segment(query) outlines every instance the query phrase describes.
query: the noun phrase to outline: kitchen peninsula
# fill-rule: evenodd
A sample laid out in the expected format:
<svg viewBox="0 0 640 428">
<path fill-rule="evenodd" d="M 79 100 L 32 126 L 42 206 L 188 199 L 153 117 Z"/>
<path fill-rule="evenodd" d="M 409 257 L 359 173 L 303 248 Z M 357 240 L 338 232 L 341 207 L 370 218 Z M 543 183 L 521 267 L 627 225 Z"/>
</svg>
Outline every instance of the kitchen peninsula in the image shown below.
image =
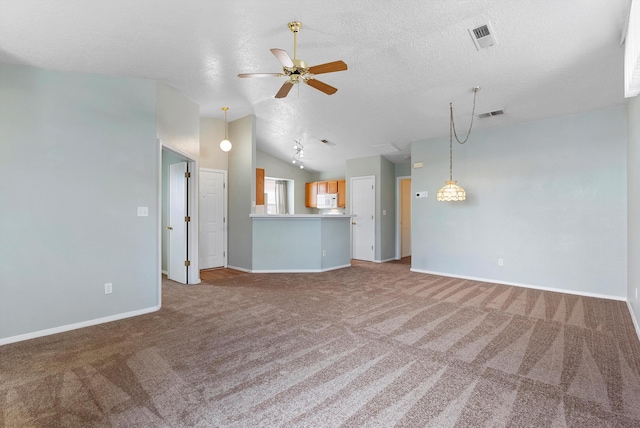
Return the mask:
<svg viewBox="0 0 640 428">
<path fill-rule="evenodd" d="M 301 214 L 285 215 L 251 214 L 253 233 L 253 267 L 252 272 L 259 273 L 292 272 L 321 272 L 350 266 L 350 225 L 353 215 Z"/>
</svg>

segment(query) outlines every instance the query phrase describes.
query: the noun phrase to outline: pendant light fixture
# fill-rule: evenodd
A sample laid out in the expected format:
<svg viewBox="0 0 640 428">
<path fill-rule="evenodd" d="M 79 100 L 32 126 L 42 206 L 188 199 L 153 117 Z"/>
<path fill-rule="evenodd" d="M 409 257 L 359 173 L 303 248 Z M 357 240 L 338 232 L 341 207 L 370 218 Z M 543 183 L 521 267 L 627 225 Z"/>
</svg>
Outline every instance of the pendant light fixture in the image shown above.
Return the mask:
<svg viewBox="0 0 640 428">
<path fill-rule="evenodd" d="M 232 146 L 232 145 L 228 138 L 228 134 L 227 127 L 228 127 L 227 120 L 227 111 L 230 109 L 227 107 L 222 107 L 223 112 L 224 110 L 225 131 L 225 139 L 220 142 L 220 149 L 225 152 L 229 152 L 231 150 Z"/>
<path fill-rule="evenodd" d="M 470 125 L 466 138 L 462 141 L 458 138 L 455 127 L 452 103 L 450 103 L 450 176 L 448 181 L 445 181 L 445 185 L 436 193 L 436 201 L 464 201 L 466 198 L 466 193 L 464 189 L 456 184 L 457 182 L 452 179 L 452 141 L 454 136 L 459 145 L 466 143 L 471 133 L 475 111 L 476 99 L 477 91 L 479 91 L 481 87 L 474 87 L 473 90 L 474 93 L 473 106 Z"/>
</svg>

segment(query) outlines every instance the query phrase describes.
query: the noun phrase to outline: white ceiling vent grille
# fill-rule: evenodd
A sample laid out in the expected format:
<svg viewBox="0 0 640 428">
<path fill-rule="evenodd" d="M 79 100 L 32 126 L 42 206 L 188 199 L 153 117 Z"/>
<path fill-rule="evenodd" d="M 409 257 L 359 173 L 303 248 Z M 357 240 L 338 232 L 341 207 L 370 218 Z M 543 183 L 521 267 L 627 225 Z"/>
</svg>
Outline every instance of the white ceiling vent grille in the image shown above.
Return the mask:
<svg viewBox="0 0 640 428">
<path fill-rule="evenodd" d="M 477 49 L 479 50 L 484 49 L 497 44 L 497 42 L 490 24 L 488 23 L 469 30 L 469 32 Z"/>
<path fill-rule="evenodd" d="M 370 146 L 374 149 L 380 154 L 384 155 L 385 154 L 395 153 L 400 152 L 400 150 L 396 145 L 392 143 L 387 143 L 389 144 L 385 144 Z"/>
<path fill-rule="evenodd" d="M 486 118 L 504 114 L 504 112 L 502 109 L 494 111 L 483 113 L 478 115 L 478 118 Z"/>
</svg>

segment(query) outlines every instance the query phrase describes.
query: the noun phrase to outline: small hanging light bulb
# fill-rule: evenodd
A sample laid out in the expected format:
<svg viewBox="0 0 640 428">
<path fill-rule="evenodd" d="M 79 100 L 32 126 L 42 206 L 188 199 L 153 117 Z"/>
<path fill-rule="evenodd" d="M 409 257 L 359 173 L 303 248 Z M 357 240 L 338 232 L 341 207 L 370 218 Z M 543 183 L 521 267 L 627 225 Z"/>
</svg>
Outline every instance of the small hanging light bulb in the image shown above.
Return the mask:
<svg viewBox="0 0 640 428">
<path fill-rule="evenodd" d="M 223 112 L 224 110 L 225 131 L 225 139 L 220 142 L 220 149 L 225 152 L 229 152 L 231 150 L 232 146 L 232 145 L 228 138 L 227 131 L 227 113 L 228 107 L 222 107 Z"/>
</svg>

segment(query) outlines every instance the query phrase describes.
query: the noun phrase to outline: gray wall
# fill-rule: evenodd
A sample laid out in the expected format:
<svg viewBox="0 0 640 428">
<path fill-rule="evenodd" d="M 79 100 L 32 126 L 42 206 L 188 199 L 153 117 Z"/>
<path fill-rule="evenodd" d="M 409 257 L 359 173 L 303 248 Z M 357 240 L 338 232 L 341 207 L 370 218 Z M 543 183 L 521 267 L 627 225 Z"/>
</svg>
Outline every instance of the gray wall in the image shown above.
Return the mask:
<svg viewBox="0 0 640 428">
<path fill-rule="evenodd" d="M 400 164 L 396 164 L 395 167 L 395 176 L 398 177 L 404 177 L 411 176 L 411 163 L 404 163 Z"/>
<path fill-rule="evenodd" d="M 159 151 L 156 139 L 156 102 L 157 86 L 155 81 L 43 70 L 29 67 L 0 64 L 0 237 L 0 340 L 27 336 L 43 330 L 61 328 L 137 311 L 154 310 L 159 304 L 158 284 L 160 276 L 158 230 L 159 225 L 158 200 Z M 149 217 L 137 217 L 137 206 L 149 207 Z M 113 283 L 113 294 L 105 295 L 103 285 L 108 282 Z"/>
<path fill-rule="evenodd" d="M 384 157 L 380 157 L 381 164 L 380 173 L 380 204 L 377 208 L 380 221 L 380 260 L 385 261 L 391 260 L 396 258 L 395 238 L 396 232 L 396 190 L 395 165 Z"/>
<path fill-rule="evenodd" d="M 312 213 L 316 210 L 305 207 L 305 183 L 312 181 L 311 174 L 289 163 L 284 162 L 260 151 L 256 151 L 256 168 L 263 168 L 265 171 L 265 176 L 284 179 L 289 179 L 294 181 L 294 213 L 299 214 Z"/>
<path fill-rule="evenodd" d="M 350 213 L 350 181 L 352 177 L 369 176 L 375 176 L 375 231 L 376 235 L 374 256 L 376 261 L 382 261 L 395 258 L 395 167 L 391 162 L 379 155 L 346 160 L 347 212 Z M 386 215 L 381 214 L 386 209 Z"/>
<path fill-rule="evenodd" d="M 628 187 L 628 274 L 627 297 L 631 310 L 636 322 L 636 328 L 640 336 L 640 329 L 638 325 L 640 321 L 640 301 L 638 297 L 640 293 L 640 181 L 640 97 L 636 96 L 628 101 L 627 119 L 628 139 L 628 175 L 627 179 Z"/>
<path fill-rule="evenodd" d="M 229 267 L 252 270 L 252 225 L 249 215 L 255 211 L 255 179 L 256 157 L 255 130 L 256 123 L 255 116 L 251 115 L 228 123 L 229 138 L 234 146 L 228 155 L 228 181 L 229 185 L 228 194 L 228 237 L 228 263 Z"/>
<path fill-rule="evenodd" d="M 196 160 L 199 160 L 200 142 L 200 129 L 199 106 L 194 102 L 186 98 L 175 89 L 161 82 L 157 82 L 157 111 L 156 115 L 157 127 L 157 138 L 161 140 L 166 144 L 172 147 Z"/>
<path fill-rule="evenodd" d="M 627 169 L 626 160 L 627 140 L 625 108 L 621 107 L 575 116 L 558 118 L 474 133 L 466 145 L 453 144 L 453 179 L 467 191 L 467 200 L 459 203 L 436 202 L 435 195 L 449 175 L 449 150 L 448 137 L 412 143 L 412 162 L 424 162 L 424 168 L 411 170 L 413 190 L 429 190 L 429 198 L 412 200 L 412 269 L 623 298 L 627 296 Z M 497 266 L 497 258 L 504 258 L 504 267 Z"/>
</svg>

